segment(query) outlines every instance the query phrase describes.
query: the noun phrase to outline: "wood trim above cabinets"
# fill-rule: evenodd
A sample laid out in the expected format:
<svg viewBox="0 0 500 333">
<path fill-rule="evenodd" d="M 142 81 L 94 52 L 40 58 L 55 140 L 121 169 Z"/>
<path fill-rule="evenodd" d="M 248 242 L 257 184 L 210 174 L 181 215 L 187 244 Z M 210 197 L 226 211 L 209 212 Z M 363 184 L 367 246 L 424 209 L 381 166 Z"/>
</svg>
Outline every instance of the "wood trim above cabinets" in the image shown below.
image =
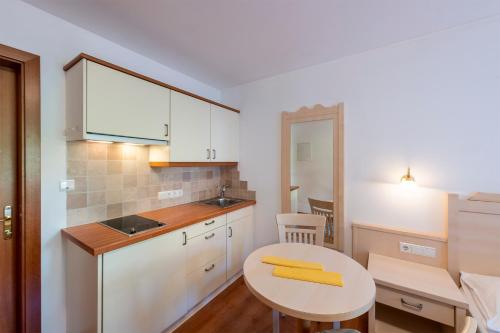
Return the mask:
<svg viewBox="0 0 500 333">
<path fill-rule="evenodd" d="M 149 162 L 150 167 L 204 167 L 225 166 L 237 166 L 239 162 Z"/>
<path fill-rule="evenodd" d="M 124 73 L 138 78 L 164 87 L 192 97 L 212 104 L 237 113 L 241 113 L 239 110 L 200 96 L 179 88 L 160 81 L 138 73 L 122 67 L 89 55 L 84 53 L 81 53 L 73 59 L 63 67 L 64 71 L 68 70 L 78 63 L 80 60 L 85 59 Z"/>
</svg>

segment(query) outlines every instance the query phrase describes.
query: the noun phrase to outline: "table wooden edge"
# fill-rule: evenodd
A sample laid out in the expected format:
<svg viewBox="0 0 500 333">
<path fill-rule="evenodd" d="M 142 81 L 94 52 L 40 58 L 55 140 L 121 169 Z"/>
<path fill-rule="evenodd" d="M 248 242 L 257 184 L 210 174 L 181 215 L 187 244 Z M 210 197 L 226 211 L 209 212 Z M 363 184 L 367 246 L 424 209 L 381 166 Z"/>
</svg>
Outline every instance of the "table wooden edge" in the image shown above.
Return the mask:
<svg viewBox="0 0 500 333">
<path fill-rule="evenodd" d="M 331 315 L 321 315 L 301 312 L 284 307 L 279 304 L 273 302 L 255 290 L 248 281 L 244 273 L 243 275 L 245 284 L 252 294 L 260 301 L 273 309 L 290 316 L 301 319 L 306 320 L 324 322 L 344 321 L 356 318 L 368 312 L 372 308 L 375 303 L 376 297 L 376 290 L 373 296 L 369 303 L 359 308 L 352 311 L 339 314 Z"/>
</svg>

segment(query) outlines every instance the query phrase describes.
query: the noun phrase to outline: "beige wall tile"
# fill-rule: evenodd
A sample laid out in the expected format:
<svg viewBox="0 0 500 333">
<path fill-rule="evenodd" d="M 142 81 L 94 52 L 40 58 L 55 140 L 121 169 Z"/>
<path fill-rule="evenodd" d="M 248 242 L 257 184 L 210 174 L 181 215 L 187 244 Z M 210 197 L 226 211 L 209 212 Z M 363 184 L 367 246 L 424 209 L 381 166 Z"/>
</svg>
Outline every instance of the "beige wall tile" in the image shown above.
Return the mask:
<svg viewBox="0 0 500 333">
<path fill-rule="evenodd" d="M 123 204 L 121 203 L 117 203 L 119 204 L 111 204 L 106 206 L 106 217 L 109 219 L 115 218 L 123 216 Z"/>
<path fill-rule="evenodd" d="M 85 224 L 87 223 L 87 209 L 85 208 L 81 208 L 79 209 L 68 209 L 67 212 L 67 225 L 68 227 Z"/>
<path fill-rule="evenodd" d="M 75 181 L 75 187 L 74 192 L 86 192 L 87 190 L 87 177 L 73 177 L 73 178 Z"/>
<path fill-rule="evenodd" d="M 122 161 L 120 160 L 108 160 L 107 163 L 107 173 L 108 175 L 121 174 L 122 172 Z"/>
<path fill-rule="evenodd" d="M 87 210 L 88 218 L 87 218 L 89 223 L 98 222 L 100 222 L 106 220 L 106 206 L 104 205 L 99 205 L 101 206 L 88 207 Z"/>
<path fill-rule="evenodd" d="M 67 143 L 67 161 L 71 160 L 75 161 L 80 160 L 87 160 L 87 143 L 84 141 L 73 141 Z"/>
<path fill-rule="evenodd" d="M 123 189 L 123 179 L 122 175 L 109 175 L 105 177 L 106 179 L 106 181 L 105 186 L 106 190 L 119 190 Z"/>
<path fill-rule="evenodd" d="M 113 146 L 111 145 L 113 144 L 88 142 L 87 145 L 88 155 L 88 159 L 91 160 L 105 160 L 107 157 L 108 146 Z"/>
<path fill-rule="evenodd" d="M 78 160 L 76 161 L 70 160 L 72 161 L 67 161 L 67 175 L 70 177 L 83 176 L 87 176 L 87 161 L 83 160 L 82 161 Z"/>
<path fill-rule="evenodd" d="M 107 191 L 106 194 L 106 204 L 112 204 L 121 203 L 122 201 L 122 192 L 121 190 L 117 190 L 115 191 Z"/>
<path fill-rule="evenodd" d="M 109 146 L 107 153 L 107 159 L 110 160 L 122 160 L 123 158 L 123 145 L 121 144 L 113 144 Z"/>
<path fill-rule="evenodd" d="M 123 187 L 126 188 L 137 187 L 137 175 L 135 174 L 131 174 L 133 175 L 124 175 L 123 178 Z"/>
<path fill-rule="evenodd" d="M 89 160 L 87 163 L 87 174 L 92 176 L 105 175 L 107 174 L 107 161 L 105 160 Z"/>
<path fill-rule="evenodd" d="M 124 188 L 122 194 L 122 199 L 124 202 L 131 201 L 136 201 L 138 198 L 138 194 L 137 196 L 138 190 L 138 188 L 136 187 L 131 187 L 129 188 Z"/>
<path fill-rule="evenodd" d="M 137 158 L 137 147 L 133 145 L 124 145 L 122 146 L 123 152 L 123 160 L 136 160 Z"/>
<path fill-rule="evenodd" d="M 122 163 L 122 173 L 125 174 L 137 174 L 137 162 L 134 160 L 123 160 Z"/>
<path fill-rule="evenodd" d="M 87 207 L 87 197 L 86 193 L 76 193 L 72 192 L 74 193 L 68 193 L 67 196 L 67 209 L 74 209 L 83 208 Z"/>
<path fill-rule="evenodd" d="M 87 190 L 90 191 L 102 191 L 106 189 L 106 176 L 89 176 L 87 179 Z"/>
<path fill-rule="evenodd" d="M 105 205 L 106 203 L 106 197 L 105 192 L 88 192 L 87 195 L 87 206 L 89 207 L 99 205 Z"/>
<path fill-rule="evenodd" d="M 131 201 L 129 202 L 124 202 L 123 205 L 123 215 L 125 216 L 135 214 L 138 212 L 138 206 L 136 201 Z"/>
</svg>

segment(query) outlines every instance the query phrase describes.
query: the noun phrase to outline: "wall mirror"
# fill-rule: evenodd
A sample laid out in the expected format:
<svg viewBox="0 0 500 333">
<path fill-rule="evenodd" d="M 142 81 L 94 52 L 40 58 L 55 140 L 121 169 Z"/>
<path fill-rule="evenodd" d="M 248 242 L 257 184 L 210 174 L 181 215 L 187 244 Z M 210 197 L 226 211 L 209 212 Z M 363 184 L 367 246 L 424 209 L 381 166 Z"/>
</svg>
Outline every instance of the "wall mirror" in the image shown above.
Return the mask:
<svg viewBox="0 0 500 333">
<path fill-rule="evenodd" d="M 282 112 L 282 148 L 281 155 L 282 163 L 281 188 L 282 212 L 325 215 L 327 221 L 324 240 L 325 246 L 343 251 L 343 237 L 344 231 L 343 220 L 343 103 L 328 107 L 319 105 L 309 108 L 304 107 L 295 112 Z"/>
</svg>

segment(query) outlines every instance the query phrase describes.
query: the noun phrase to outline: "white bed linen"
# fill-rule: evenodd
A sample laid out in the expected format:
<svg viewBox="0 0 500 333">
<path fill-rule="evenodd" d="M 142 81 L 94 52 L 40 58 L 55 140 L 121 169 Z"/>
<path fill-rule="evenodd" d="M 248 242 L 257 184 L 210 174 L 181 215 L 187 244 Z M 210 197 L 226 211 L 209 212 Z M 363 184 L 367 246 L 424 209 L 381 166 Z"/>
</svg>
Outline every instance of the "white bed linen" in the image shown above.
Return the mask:
<svg viewBox="0 0 500 333">
<path fill-rule="evenodd" d="M 471 309 L 470 310 L 474 317 L 478 320 L 481 333 L 500 333 L 500 277 L 489 276 L 463 272 L 461 274 L 461 282 L 464 293 L 469 303 Z"/>
</svg>

